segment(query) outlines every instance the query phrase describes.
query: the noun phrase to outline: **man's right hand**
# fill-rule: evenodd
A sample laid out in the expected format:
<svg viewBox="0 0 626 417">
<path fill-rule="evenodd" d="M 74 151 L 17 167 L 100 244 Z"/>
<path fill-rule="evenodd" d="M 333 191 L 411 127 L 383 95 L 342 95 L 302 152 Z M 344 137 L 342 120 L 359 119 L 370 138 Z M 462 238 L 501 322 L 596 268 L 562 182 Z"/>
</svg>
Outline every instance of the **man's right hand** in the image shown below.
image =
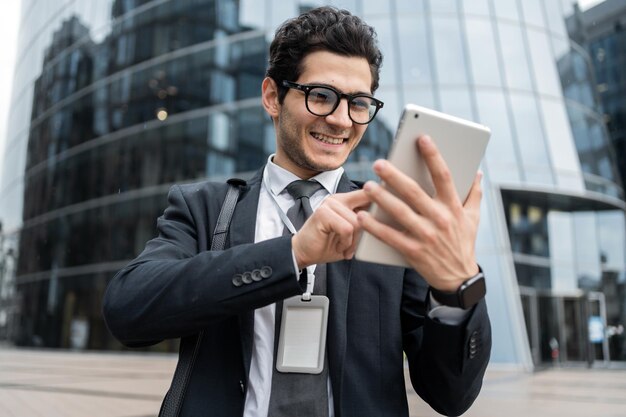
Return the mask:
<svg viewBox="0 0 626 417">
<path fill-rule="evenodd" d="M 355 252 L 361 228 L 358 222 L 356 212 L 369 206 L 370 201 L 363 190 L 358 190 L 353 192 L 336 194 L 326 198 L 323 202 L 292 238 L 292 247 L 298 267 L 301 269 L 310 265 L 321 263 L 325 263 L 352 258 Z"/>
</svg>

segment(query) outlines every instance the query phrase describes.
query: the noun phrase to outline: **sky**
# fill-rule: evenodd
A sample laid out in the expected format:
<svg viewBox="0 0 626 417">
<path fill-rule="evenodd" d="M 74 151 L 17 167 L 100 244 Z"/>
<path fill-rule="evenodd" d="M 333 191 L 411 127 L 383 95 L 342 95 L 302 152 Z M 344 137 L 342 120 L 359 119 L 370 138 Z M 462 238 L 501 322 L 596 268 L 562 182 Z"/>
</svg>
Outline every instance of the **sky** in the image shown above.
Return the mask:
<svg viewBox="0 0 626 417">
<path fill-rule="evenodd" d="M 4 157 L 4 146 L 7 133 L 7 119 L 13 78 L 14 62 L 16 54 L 17 35 L 19 22 L 21 1 L 17 0 L 9 0 L 3 2 L 2 6 L 3 17 L 0 26 L 0 37 L 3 47 L 3 51 L 0 55 L 0 185 L 3 169 Z M 603 0 L 578 0 L 581 9 L 585 10 Z"/>
</svg>

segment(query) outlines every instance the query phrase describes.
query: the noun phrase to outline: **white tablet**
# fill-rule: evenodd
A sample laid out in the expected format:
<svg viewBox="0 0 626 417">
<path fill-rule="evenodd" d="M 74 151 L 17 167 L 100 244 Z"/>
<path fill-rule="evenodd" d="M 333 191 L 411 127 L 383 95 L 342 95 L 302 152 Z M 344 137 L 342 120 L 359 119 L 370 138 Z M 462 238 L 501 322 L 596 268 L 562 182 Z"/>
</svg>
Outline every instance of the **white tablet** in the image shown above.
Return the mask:
<svg viewBox="0 0 626 417">
<path fill-rule="evenodd" d="M 435 191 L 430 174 L 416 146 L 416 139 L 421 135 L 426 134 L 430 136 L 446 162 L 451 172 L 455 186 L 462 202 L 466 199 L 485 151 L 490 135 L 489 127 L 412 104 L 407 104 L 401 117 L 393 144 L 387 159 L 404 173 L 415 179 L 428 194 L 433 196 Z M 365 231 L 358 245 L 355 257 L 359 260 L 383 264 L 410 267 L 401 254 L 394 249 Z M 399 228 L 396 222 L 388 215 L 373 204 L 370 211 L 374 217 L 387 224 Z"/>
</svg>

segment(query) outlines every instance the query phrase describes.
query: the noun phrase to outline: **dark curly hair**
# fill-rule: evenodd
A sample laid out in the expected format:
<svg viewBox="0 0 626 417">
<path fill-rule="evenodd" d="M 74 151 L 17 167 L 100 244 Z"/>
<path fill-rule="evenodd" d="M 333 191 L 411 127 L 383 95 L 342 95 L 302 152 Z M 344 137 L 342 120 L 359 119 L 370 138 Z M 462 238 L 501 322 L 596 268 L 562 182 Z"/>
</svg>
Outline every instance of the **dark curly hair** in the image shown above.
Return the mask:
<svg viewBox="0 0 626 417">
<path fill-rule="evenodd" d="M 313 52 L 323 50 L 350 57 L 362 57 L 366 59 L 370 67 L 372 78 L 371 92 L 375 92 L 379 84 L 379 74 L 383 56 L 378 47 L 375 30 L 358 17 L 345 10 L 325 6 L 310 10 L 297 17 L 285 21 L 277 30 L 269 50 L 269 65 L 265 75 L 276 81 L 279 87 L 279 102 L 282 103 L 287 91 L 281 84 L 282 80 L 296 81 L 302 73 L 302 68 L 301 64 L 305 56 Z"/>
</svg>

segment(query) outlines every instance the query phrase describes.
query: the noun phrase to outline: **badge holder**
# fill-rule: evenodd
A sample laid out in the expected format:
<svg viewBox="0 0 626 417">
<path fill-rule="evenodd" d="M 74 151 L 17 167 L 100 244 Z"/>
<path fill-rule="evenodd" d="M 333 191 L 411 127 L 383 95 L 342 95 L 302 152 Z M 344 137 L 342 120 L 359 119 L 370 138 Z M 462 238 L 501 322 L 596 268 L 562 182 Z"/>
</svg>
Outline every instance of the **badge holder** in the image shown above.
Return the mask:
<svg viewBox="0 0 626 417">
<path fill-rule="evenodd" d="M 329 305 L 329 299 L 325 296 L 315 296 L 307 292 L 302 295 L 292 297 L 284 300 L 283 303 L 281 324 L 276 367 L 279 372 L 288 373 L 295 373 L 318 374 L 322 372 L 324 363 Z"/>
</svg>

